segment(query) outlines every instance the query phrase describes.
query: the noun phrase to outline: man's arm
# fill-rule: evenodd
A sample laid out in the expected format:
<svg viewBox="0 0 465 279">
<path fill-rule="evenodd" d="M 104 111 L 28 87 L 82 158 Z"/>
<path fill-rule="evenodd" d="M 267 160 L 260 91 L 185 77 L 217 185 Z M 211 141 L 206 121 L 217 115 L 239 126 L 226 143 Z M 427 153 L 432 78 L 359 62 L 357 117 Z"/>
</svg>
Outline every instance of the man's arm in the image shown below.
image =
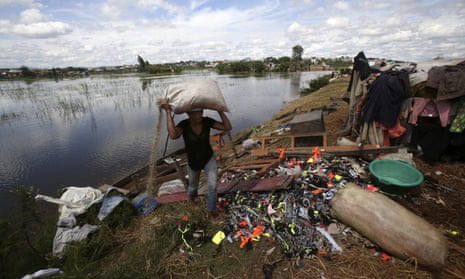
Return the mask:
<svg viewBox="0 0 465 279">
<path fill-rule="evenodd" d="M 232 126 L 229 119 L 223 111 L 218 111 L 219 114 L 221 119 L 221 122 L 218 122 L 218 121 L 214 123 L 213 128 L 218 129 L 216 130 L 230 131 L 232 128 Z"/>
<path fill-rule="evenodd" d="M 181 136 L 183 132 L 181 128 L 175 126 L 173 118 L 172 111 L 167 101 L 167 100 L 164 99 L 160 101 L 160 107 L 164 109 L 166 112 L 167 126 L 168 134 L 171 139 L 176 139 L 180 137 Z"/>
</svg>

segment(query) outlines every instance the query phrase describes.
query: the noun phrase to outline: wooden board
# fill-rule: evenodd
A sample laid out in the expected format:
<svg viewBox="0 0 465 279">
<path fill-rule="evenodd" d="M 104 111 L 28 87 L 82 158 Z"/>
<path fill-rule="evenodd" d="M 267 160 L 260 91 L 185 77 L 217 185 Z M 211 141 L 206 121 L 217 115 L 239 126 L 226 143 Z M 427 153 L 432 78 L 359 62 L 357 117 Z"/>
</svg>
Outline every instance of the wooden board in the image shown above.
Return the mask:
<svg viewBox="0 0 465 279">
<path fill-rule="evenodd" d="M 327 136 L 326 132 L 309 132 L 305 133 L 288 133 L 280 135 L 257 136 L 252 139 L 257 140 L 258 140 L 262 143 L 261 145 L 261 149 L 266 150 L 269 142 L 274 141 L 285 139 L 291 140 L 290 141 L 290 148 L 295 148 L 296 146 L 296 139 L 315 138 L 315 137 L 320 138 L 321 138 L 322 146 L 327 146 Z"/>
<path fill-rule="evenodd" d="M 349 156 L 361 156 L 373 154 L 393 153 L 398 152 L 400 147 L 394 146 L 381 147 L 378 145 L 365 145 L 361 146 L 327 146 L 318 148 L 322 156 L 326 155 Z M 285 148 L 285 154 L 290 155 L 313 155 L 313 147 L 297 147 L 293 148 Z M 264 152 L 258 152 L 263 156 L 270 155 L 277 156 L 279 155 L 279 151 L 269 149 Z"/>
</svg>

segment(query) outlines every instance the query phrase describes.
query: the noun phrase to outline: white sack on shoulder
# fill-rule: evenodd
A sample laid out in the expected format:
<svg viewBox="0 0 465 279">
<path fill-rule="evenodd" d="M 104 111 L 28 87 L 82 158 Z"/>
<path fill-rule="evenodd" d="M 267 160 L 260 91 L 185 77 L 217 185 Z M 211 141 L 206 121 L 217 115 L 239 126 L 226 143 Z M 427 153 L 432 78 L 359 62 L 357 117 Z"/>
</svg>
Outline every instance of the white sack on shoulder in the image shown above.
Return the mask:
<svg viewBox="0 0 465 279">
<path fill-rule="evenodd" d="M 211 79 L 203 78 L 195 78 L 197 79 L 192 79 L 185 82 L 169 85 L 165 88 L 163 97 L 167 99 L 172 110 L 177 114 L 188 112 L 195 108 L 201 108 L 229 112 L 228 108 L 217 82 Z"/>
</svg>

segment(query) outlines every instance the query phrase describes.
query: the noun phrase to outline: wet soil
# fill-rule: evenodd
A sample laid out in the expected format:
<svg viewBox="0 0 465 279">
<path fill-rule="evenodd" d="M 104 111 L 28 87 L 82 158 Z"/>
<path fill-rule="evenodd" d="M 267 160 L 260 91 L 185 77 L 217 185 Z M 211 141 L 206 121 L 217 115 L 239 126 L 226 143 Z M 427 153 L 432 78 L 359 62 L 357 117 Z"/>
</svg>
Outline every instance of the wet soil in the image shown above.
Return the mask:
<svg viewBox="0 0 465 279">
<path fill-rule="evenodd" d="M 369 275 L 381 278 L 465 278 L 465 216 L 465 162 L 451 162 L 447 163 L 439 162 L 431 163 L 414 156 L 413 160 L 417 169 L 424 174 L 425 180 L 419 187 L 418 191 L 407 196 L 396 196 L 392 198 L 440 230 L 448 238 L 449 248 L 449 254 L 445 267 L 440 270 L 432 271 L 425 267 L 412 268 L 412 266 L 400 264 L 394 265 L 387 265 L 374 260 L 371 253 L 363 250 L 348 251 L 332 262 L 324 262 L 327 270 L 327 278 L 358 278 Z M 328 145 L 336 145 L 336 141 L 347 117 L 348 104 L 341 99 L 346 90 L 348 81 L 342 79 L 312 94 L 285 105 L 269 122 L 263 124 L 259 129 L 272 130 L 292 119 L 294 113 L 330 106 L 337 110 L 327 111 L 324 120 L 327 137 Z M 348 264 L 348 268 L 342 268 L 341 265 Z M 244 135 L 239 134 L 236 138 Z M 364 278 L 374 278 L 369 276 Z"/>
</svg>

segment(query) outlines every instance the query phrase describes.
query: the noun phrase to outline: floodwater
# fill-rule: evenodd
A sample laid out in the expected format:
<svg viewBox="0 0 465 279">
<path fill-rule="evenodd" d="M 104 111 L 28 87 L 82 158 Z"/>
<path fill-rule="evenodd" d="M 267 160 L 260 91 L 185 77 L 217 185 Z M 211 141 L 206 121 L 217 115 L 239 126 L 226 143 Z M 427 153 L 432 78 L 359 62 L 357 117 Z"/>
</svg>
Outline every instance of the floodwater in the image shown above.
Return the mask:
<svg viewBox="0 0 465 279">
<path fill-rule="evenodd" d="M 0 81 L 0 212 L 9 214 L 7 209 L 13 204 L 13 196 L 7 193 L 19 186 L 34 187 L 40 194 L 56 196 L 59 189 L 68 186 L 88 186 L 97 187 L 102 184 L 111 184 L 149 163 L 159 112 L 155 102 L 168 84 L 181 82 L 194 77 L 208 77 L 217 81 L 230 110 L 228 114 L 233 126 L 232 134 L 254 127 L 272 117 L 281 108 L 284 103 L 299 97 L 299 90 L 308 86 L 308 81 L 329 72 L 307 72 L 287 74 L 270 74 L 263 76 L 243 76 L 219 75 L 209 72 L 193 72 L 181 75 L 162 77 L 142 77 L 135 75 L 117 76 L 101 76 L 59 81 L 39 81 L 28 84 L 23 81 Z M 158 156 L 175 150 L 183 146 L 182 139 L 168 141 L 165 125 L 160 134 L 160 143 L 156 152 Z M 205 114 L 218 119 L 217 112 L 207 110 Z M 175 122 L 184 119 L 185 115 L 176 115 Z"/>
</svg>

